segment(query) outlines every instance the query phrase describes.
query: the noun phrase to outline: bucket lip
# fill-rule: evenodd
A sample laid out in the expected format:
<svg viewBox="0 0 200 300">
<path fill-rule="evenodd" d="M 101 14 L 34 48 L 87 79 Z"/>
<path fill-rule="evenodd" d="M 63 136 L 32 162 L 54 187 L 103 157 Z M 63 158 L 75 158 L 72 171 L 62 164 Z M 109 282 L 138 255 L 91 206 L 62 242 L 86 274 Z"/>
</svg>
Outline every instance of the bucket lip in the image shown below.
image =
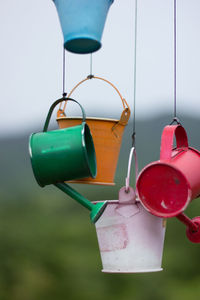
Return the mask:
<svg viewBox="0 0 200 300">
<path fill-rule="evenodd" d="M 117 185 L 113 182 L 104 182 L 99 180 L 99 181 L 94 180 L 86 178 L 88 180 L 77 179 L 71 180 L 66 182 L 70 183 L 83 184 L 96 185 L 109 186 L 113 186 Z"/>
<path fill-rule="evenodd" d="M 111 5 L 114 1 L 115 0 L 109 0 L 111 3 Z M 51 0 L 54 2 L 55 2 L 55 0 Z"/>
<path fill-rule="evenodd" d="M 115 122 L 119 122 L 119 119 L 106 118 L 100 117 L 86 117 L 86 121 L 89 120 L 102 121 Z M 68 119 L 77 120 L 75 119 L 79 120 L 82 120 L 82 117 L 71 116 L 73 117 L 61 116 L 63 117 L 59 117 L 55 120 L 59 121 L 57 120 L 70 120 Z"/>
<path fill-rule="evenodd" d="M 84 122 L 81 124 L 82 130 L 82 147 L 86 161 L 87 161 L 87 167 L 91 177 L 94 178 L 96 177 L 97 173 L 97 169 L 96 154 L 94 145 L 92 136 L 90 130 L 89 126 Z M 90 166 L 88 155 L 86 149 L 86 147 L 84 135 L 85 134 L 86 128 L 87 128 L 90 135 L 92 145 L 95 155 L 95 171 L 96 172 L 92 173 L 92 168 Z"/>
<path fill-rule="evenodd" d="M 118 204 L 119 202 L 119 200 L 96 200 L 98 201 L 93 201 L 91 202 L 95 204 L 107 201 L 107 205 L 110 204 Z"/>
<path fill-rule="evenodd" d="M 122 203 L 117 199 L 115 200 L 99 200 L 93 201 L 91 202 L 95 204 L 107 201 L 107 206 L 110 204 L 117 204 L 126 205 L 126 203 Z M 131 203 L 130 201 L 130 205 L 135 205 L 136 204 L 137 205 L 142 203 L 139 201 L 134 202 L 136 203 Z"/>
<path fill-rule="evenodd" d="M 156 272 L 163 271 L 163 270 L 162 266 L 161 268 L 149 269 L 144 269 L 136 270 L 138 269 L 134 270 L 130 270 L 124 271 L 126 270 L 121 271 L 116 269 L 117 270 L 102 269 L 102 272 L 105 273 L 128 273 L 126 274 L 131 273 L 141 273 Z"/>
<path fill-rule="evenodd" d="M 187 207 L 190 202 L 190 200 L 192 193 L 191 187 L 185 175 L 176 167 L 163 160 L 158 160 L 158 161 L 148 164 L 140 173 L 137 180 L 136 189 L 138 195 L 140 200 L 140 202 L 145 209 L 152 214 L 158 217 L 163 218 L 168 218 L 175 217 L 179 214 L 183 212 Z M 175 170 L 183 177 L 187 184 L 188 195 L 187 200 L 184 206 L 177 211 L 179 212 L 165 213 L 159 213 L 154 209 L 151 208 L 146 202 L 144 203 L 141 198 L 138 189 L 143 172 L 152 167 L 156 165 L 164 165 L 169 167 Z"/>
</svg>

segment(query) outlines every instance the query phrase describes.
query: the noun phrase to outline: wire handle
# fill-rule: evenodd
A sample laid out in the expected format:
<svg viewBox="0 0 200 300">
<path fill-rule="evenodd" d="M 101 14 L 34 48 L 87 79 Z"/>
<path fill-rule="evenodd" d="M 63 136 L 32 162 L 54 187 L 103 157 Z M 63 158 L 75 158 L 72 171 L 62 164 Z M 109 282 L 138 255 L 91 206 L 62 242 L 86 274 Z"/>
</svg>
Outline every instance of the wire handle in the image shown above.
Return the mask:
<svg viewBox="0 0 200 300">
<path fill-rule="evenodd" d="M 128 167 L 127 176 L 125 180 L 125 184 L 126 188 L 125 191 L 128 192 L 129 192 L 130 186 L 130 177 L 131 167 L 133 155 L 134 155 L 135 167 L 135 181 L 137 180 L 138 174 L 138 162 L 137 158 L 136 151 L 135 147 L 132 147 L 130 151 L 129 158 Z"/>
<path fill-rule="evenodd" d="M 115 89 L 121 99 L 124 110 L 126 109 L 126 110 L 130 111 L 130 108 L 126 100 L 124 99 L 119 91 L 115 85 L 106 79 L 104 79 L 104 78 L 92 75 L 89 75 L 84 79 L 74 86 L 74 88 L 72 89 L 68 95 L 69 98 L 75 90 L 83 83 L 91 79 L 98 79 L 103 81 L 107 83 Z M 64 99 L 63 100 L 60 104 L 59 109 L 57 113 L 57 117 L 65 116 L 65 113 L 64 113 L 67 103 L 67 99 L 68 98 Z M 62 102 L 64 102 L 64 105 L 62 109 L 62 106 Z"/>
<path fill-rule="evenodd" d="M 51 116 L 55 107 L 56 107 L 56 105 L 64 100 L 72 101 L 78 104 L 80 107 L 82 111 L 83 119 L 82 123 L 85 122 L 86 118 L 86 115 L 84 110 L 80 103 L 73 99 L 68 97 L 69 98 L 61 98 L 55 101 L 51 106 L 48 112 L 45 122 L 43 130 L 43 132 L 46 132 L 48 128 Z"/>
</svg>

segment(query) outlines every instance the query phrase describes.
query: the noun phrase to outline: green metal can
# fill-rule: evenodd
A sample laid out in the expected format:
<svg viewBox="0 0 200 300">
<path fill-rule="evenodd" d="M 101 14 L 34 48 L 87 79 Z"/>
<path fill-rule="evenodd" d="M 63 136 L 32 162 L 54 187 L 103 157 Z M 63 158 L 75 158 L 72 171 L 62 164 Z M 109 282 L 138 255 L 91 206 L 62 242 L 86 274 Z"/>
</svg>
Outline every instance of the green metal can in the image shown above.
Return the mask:
<svg viewBox="0 0 200 300">
<path fill-rule="evenodd" d="M 51 131 L 47 131 L 52 112 L 57 104 L 63 101 L 63 98 L 54 102 L 50 108 L 44 126 L 43 132 L 35 133 L 30 136 L 29 149 L 33 171 L 38 184 L 42 187 L 46 185 L 53 184 L 70 180 L 91 177 L 96 178 L 96 159 L 95 150 L 92 137 L 88 126 L 85 122 L 86 116 L 83 108 L 76 100 L 69 98 L 66 100 L 75 102 L 80 106 L 83 116 L 83 120 L 82 124 L 73 127 Z"/>
</svg>

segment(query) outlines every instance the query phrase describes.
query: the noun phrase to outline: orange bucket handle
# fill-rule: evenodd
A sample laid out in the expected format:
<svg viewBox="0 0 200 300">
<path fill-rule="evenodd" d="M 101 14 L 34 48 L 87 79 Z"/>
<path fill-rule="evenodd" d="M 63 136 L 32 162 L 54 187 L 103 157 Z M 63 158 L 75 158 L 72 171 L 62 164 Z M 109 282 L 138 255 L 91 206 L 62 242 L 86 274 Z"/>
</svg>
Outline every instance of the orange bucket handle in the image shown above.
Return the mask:
<svg viewBox="0 0 200 300">
<path fill-rule="evenodd" d="M 109 81 L 108 80 L 101 77 L 90 75 L 88 76 L 77 84 L 75 86 L 70 92 L 68 96 L 69 98 L 75 90 L 83 83 L 88 80 L 93 79 L 93 78 L 101 80 L 107 83 L 113 87 L 116 91 L 121 99 L 124 110 L 123 110 L 119 123 L 123 125 L 126 125 L 128 122 L 130 115 L 130 108 L 128 104 L 114 84 L 113 84 Z M 57 117 L 65 116 L 65 111 L 64 113 L 67 103 L 67 99 L 66 101 L 60 103 L 59 109 L 57 113 Z M 64 102 L 64 105 L 62 109 L 62 103 Z"/>
</svg>

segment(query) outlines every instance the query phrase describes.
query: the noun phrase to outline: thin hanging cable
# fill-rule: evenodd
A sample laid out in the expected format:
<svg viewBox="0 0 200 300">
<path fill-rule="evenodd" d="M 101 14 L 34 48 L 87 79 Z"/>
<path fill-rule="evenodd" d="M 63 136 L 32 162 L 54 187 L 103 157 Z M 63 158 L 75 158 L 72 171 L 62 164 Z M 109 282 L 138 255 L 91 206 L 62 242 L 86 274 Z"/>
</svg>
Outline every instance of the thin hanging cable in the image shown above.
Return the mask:
<svg viewBox="0 0 200 300">
<path fill-rule="evenodd" d="M 63 48 L 63 97 L 66 97 L 67 95 L 67 93 L 65 91 L 65 70 L 66 66 L 65 55 L 65 48 Z"/>
<path fill-rule="evenodd" d="M 173 23 L 174 27 L 174 106 L 173 111 L 174 109 L 173 115 L 173 119 L 171 123 L 169 124 L 172 125 L 175 121 L 177 124 L 181 124 L 180 121 L 177 116 L 177 0 L 174 0 L 174 14 L 173 18 L 174 24 Z"/>
<path fill-rule="evenodd" d="M 93 59 L 92 54 L 91 52 L 90 57 L 90 73 L 87 77 L 87 78 L 91 79 L 95 76 L 92 74 L 93 70 L 93 62 L 92 57 Z"/>
<path fill-rule="evenodd" d="M 92 75 L 92 52 L 90 55 L 90 75 Z"/>
<path fill-rule="evenodd" d="M 133 127 L 132 142 L 132 146 L 135 147 L 136 131 L 136 123 L 135 119 L 136 113 L 135 114 L 136 106 L 136 93 L 137 75 L 137 14 L 138 16 L 137 0 L 135 0 L 135 31 L 134 48 L 134 97 L 133 102 L 134 100 L 133 107 Z"/>
<path fill-rule="evenodd" d="M 177 111 L 176 112 L 177 95 L 177 81 L 176 83 L 177 79 L 177 30 L 176 26 L 177 28 L 176 11 L 176 0 L 174 0 L 174 120 L 175 120 L 177 116 L 176 117 Z"/>
</svg>

